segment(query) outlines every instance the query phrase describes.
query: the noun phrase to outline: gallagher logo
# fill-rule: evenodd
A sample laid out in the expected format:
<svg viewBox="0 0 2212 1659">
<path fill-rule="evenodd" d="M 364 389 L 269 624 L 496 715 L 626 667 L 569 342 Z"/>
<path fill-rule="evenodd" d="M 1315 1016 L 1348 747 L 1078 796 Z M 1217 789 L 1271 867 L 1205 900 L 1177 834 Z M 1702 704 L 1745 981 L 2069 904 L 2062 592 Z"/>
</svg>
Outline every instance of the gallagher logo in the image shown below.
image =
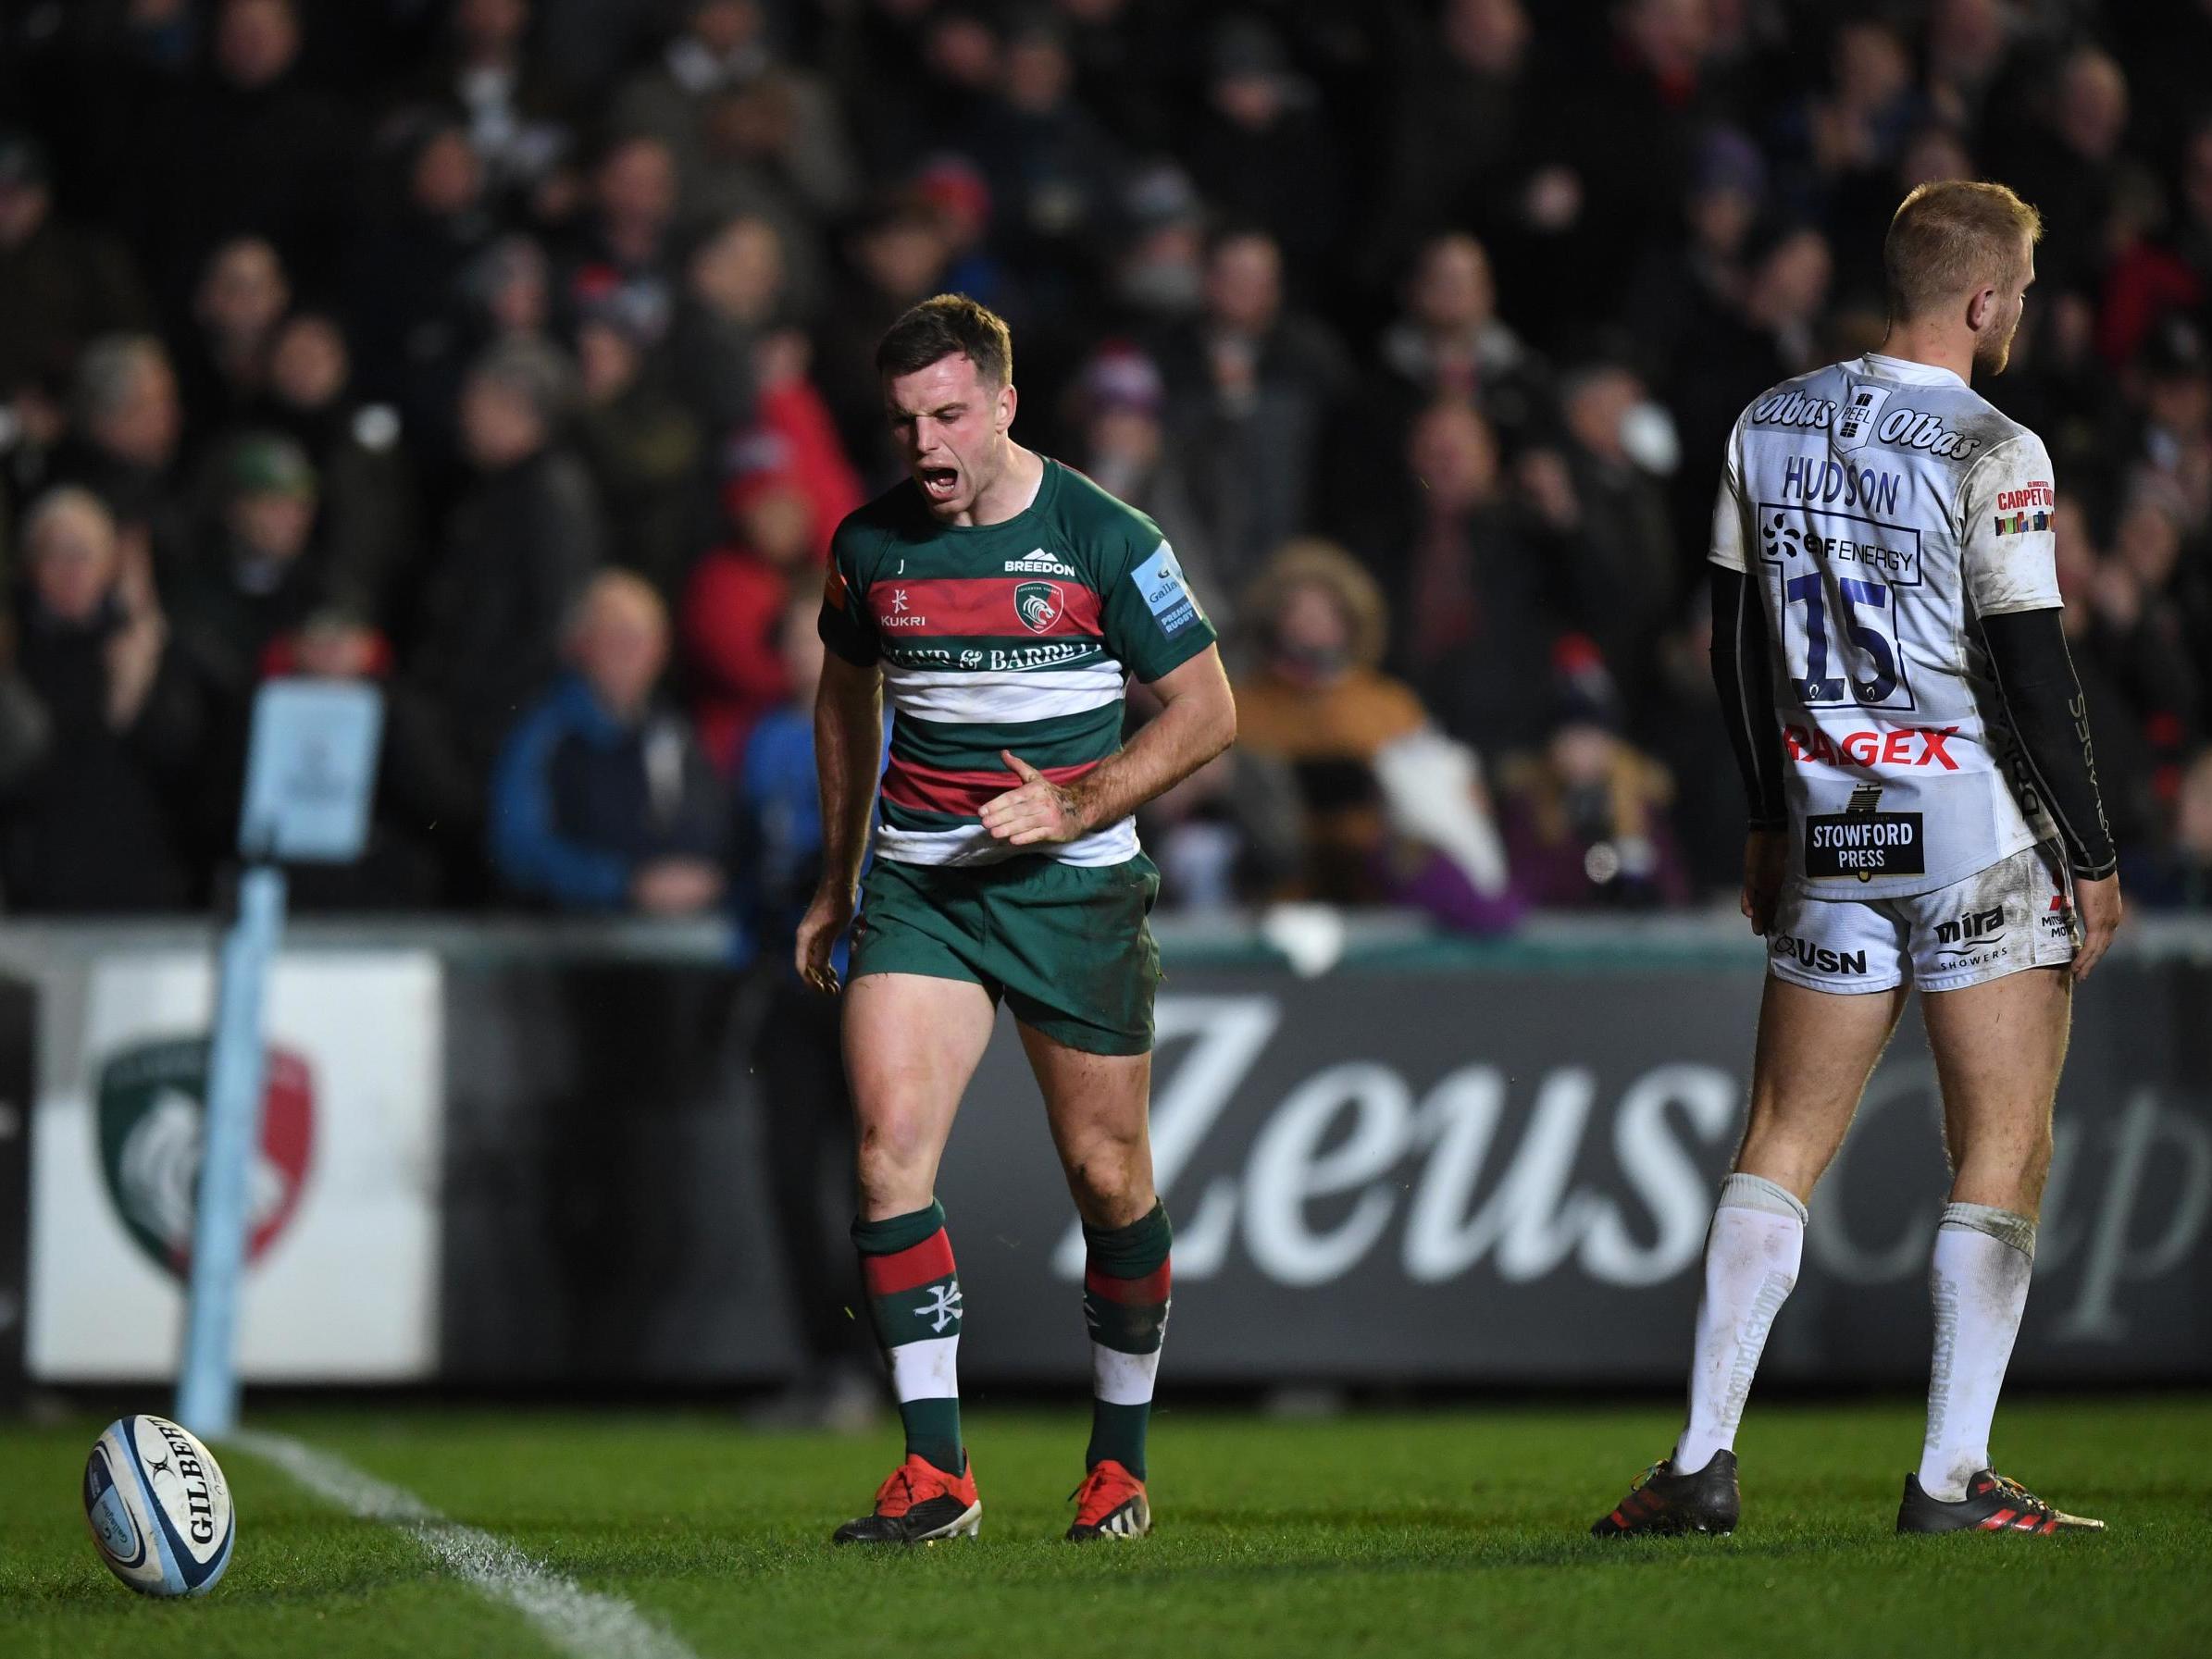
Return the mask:
<svg viewBox="0 0 2212 1659">
<path fill-rule="evenodd" d="M 1049 632 L 1064 613 L 1064 599 L 1063 590 L 1057 583 L 1040 580 L 1030 580 L 1018 583 L 1013 592 L 1018 618 L 1030 632 L 1040 634 Z"/>
<path fill-rule="evenodd" d="M 101 1164 L 110 1199 L 130 1235 L 149 1258 L 181 1280 L 188 1274 L 204 1127 L 210 1043 L 203 1036 L 139 1043 L 111 1055 L 100 1068 L 95 1083 Z M 256 1262 L 292 1219 L 303 1193 L 314 1135 L 313 1076 L 304 1057 L 274 1046 L 267 1051 L 260 1140 L 250 1172 L 248 1262 Z"/>
</svg>

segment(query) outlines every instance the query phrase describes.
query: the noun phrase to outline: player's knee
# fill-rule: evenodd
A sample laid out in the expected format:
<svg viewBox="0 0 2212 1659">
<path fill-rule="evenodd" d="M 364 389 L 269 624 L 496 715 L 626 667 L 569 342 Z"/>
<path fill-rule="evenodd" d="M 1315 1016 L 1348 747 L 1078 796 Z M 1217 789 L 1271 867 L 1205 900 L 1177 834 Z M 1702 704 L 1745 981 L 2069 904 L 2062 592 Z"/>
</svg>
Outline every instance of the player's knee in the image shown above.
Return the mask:
<svg viewBox="0 0 2212 1659">
<path fill-rule="evenodd" d="M 2039 1203 L 2055 1155 L 2055 1141 L 2047 1121 L 2031 1131 L 1962 1137 L 1965 1143 L 1955 1150 L 1954 1191 L 1970 1191 L 1980 1195 L 1975 1201 L 2032 1212 Z"/>
<path fill-rule="evenodd" d="M 862 1125 L 855 1161 L 857 1184 L 864 1202 L 876 1205 L 900 1196 L 913 1187 L 917 1179 L 925 1180 L 934 1153 L 928 1137 L 915 1122 L 895 1119 Z"/>
<path fill-rule="evenodd" d="M 1096 1224 L 1101 1220 L 1113 1225 L 1142 1213 L 1151 1203 L 1149 1165 L 1137 1143 L 1102 1138 L 1074 1150 L 1067 1166 L 1068 1180 L 1079 1210 Z"/>
<path fill-rule="evenodd" d="M 1792 1125 L 1771 1120 L 1762 1124 L 1755 1122 L 1740 1146 L 1734 1170 L 1771 1181 L 1807 1201 L 1833 1157 L 1833 1141 L 1819 1135 L 1793 1132 Z"/>
</svg>

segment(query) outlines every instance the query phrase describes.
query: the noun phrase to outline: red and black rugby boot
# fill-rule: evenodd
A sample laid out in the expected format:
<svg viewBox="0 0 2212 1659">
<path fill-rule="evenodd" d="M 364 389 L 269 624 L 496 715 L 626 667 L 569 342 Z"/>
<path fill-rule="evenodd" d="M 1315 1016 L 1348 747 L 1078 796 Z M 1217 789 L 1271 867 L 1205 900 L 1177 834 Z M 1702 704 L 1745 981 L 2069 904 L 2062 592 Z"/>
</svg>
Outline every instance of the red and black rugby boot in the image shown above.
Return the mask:
<svg viewBox="0 0 2212 1659">
<path fill-rule="evenodd" d="M 1105 1459 L 1096 1465 L 1072 1496 L 1077 1504 L 1077 1516 L 1065 1535 L 1067 1541 L 1087 1542 L 1101 1539 L 1143 1537 L 1150 1529 L 1150 1515 L 1145 1485 L 1116 1460 Z"/>
<path fill-rule="evenodd" d="M 833 1536 L 833 1543 L 910 1544 L 933 1542 L 940 1539 L 977 1535 L 982 1509 L 974 1477 L 973 1460 L 959 1477 L 946 1473 L 918 1455 L 910 1455 L 878 1488 L 873 1511 L 839 1528 Z"/>
<path fill-rule="evenodd" d="M 1966 1496 L 1957 1502 L 1936 1501 L 1924 1491 L 1915 1474 L 1908 1473 L 1895 1531 L 1919 1534 L 1970 1530 L 2001 1531 L 2047 1536 L 2065 1530 L 2104 1530 L 2105 1522 L 2064 1513 L 2013 1480 L 1985 1467 L 1970 1478 Z"/>
<path fill-rule="evenodd" d="M 1723 1535 L 1733 1531 L 1741 1514 L 1736 1456 L 1731 1450 L 1718 1450 L 1703 1468 L 1684 1476 L 1672 1473 L 1671 1460 L 1660 1460 L 1638 1478 L 1619 1505 L 1591 1527 L 1592 1536 L 1606 1538 L 1640 1534 L 1676 1535 L 1687 1533 Z"/>
</svg>

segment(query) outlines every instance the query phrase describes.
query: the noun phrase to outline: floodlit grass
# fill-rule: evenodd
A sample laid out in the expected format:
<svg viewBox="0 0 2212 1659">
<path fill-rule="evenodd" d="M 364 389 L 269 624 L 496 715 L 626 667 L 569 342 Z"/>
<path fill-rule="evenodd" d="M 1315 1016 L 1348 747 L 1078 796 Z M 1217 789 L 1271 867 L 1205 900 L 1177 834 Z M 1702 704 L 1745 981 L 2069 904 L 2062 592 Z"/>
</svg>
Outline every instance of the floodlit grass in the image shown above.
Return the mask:
<svg viewBox="0 0 2212 1659">
<path fill-rule="evenodd" d="M 1746 1519 L 1733 1539 L 1597 1542 L 1585 1529 L 1671 1441 L 1669 1409 L 1449 1411 L 1286 1422 L 1242 1414 L 1163 1410 L 1154 1430 L 1152 1539 L 1075 1550 L 1060 1542 L 1085 1433 L 1079 1413 L 971 1411 L 967 1428 L 987 1508 L 981 1540 L 890 1554 L 831 1550 L 828 1530 L 861 1508 L 898 1455 L 892 1433 L 864 1440 L 754 1434 L 710 1415 L 464 1412 L 301 1413 L 264 1420 L 516 1545 L 550 1571 L 631 1603 L 704 1659 L 721 1655 L 1044 1655 L 1545 1654 L 1888 1656 L 2032 1652 L 2070 1656 L 2212 1654 L 2212 1400 L 2016 1404 L 1999 1415 L 1999 1465 L 2065 1507 L 2109 1521 L 2103 1536 L 1895 1538 L 1890 1530 L 1904 1472 L 1918 1455 L 1919 1410 L 1904 1402 L 1848 1407 L 1756 1406 L 1743 1437 Z M 441 1572 L 405 1533 L 335 1512 L 240 1448 L 222 1454 L 240 1507 L 239 1545 L 229 1577 L 205 1602 L 156 1604 L 122 1590 L 95 1558 L 77 1502 L 81 1463 L 99 1423 L 0 1430 L 0 1653 L 10 1659 L 539 1654 L 558 1651 L 521 1618 Z"/>
</svg>

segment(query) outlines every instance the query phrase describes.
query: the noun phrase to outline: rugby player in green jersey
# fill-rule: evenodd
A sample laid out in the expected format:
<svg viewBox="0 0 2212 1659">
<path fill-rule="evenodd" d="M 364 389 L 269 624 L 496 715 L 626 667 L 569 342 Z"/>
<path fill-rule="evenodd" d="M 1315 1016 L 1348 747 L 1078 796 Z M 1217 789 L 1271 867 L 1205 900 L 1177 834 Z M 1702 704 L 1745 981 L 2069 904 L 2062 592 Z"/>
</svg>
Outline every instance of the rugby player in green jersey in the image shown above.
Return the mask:
<svg viewBox="0 0 2212 1659">
<path fill-rule="evenodd" d="M 872 1512 L 837 1529 L 838 1542 L 912 1543 L 976 1532 L 982 1509 L 960 1428 L 955 1359 L 964 1307 L 934 1177 L 963 1091 L 988 1044 L 1001 997 L 1014 1014 L 1088 1246 L 1083 1301 L 1094 1353 L 1094 1421 L 1069 1540 L 1141 1536 L 1149 1527 L 1144 1442 L 1169 1303 L 1170 1223 L 1154 1190 L 1148 1119 L 1156 952 L 1147 920 L 1160 880 L 1135 836 L 1134 811 L 1224 750 L 1235 736 L 1235 705 L 1210 625 L 1155 524 L 1070 469 L 1014 443 L 1011 335 L 998 316 L 962 295 L 918 303 L 892 326 L 876 353 L 887 415 L 910 477 L 848 517 L 836 534 L 819 625 L 826 653 L 814 717 L 825 841 L 823 883 L 796 935 L 799 972 L 826 994 L 840 991 L 831 951 L 854 924 L 842 1030 L 858 1132 L 856 1241 L 873 1320 L 899 1397 L 908 1455 L 879 1488 Z M 1151 687 L 1162 711 L 1123 746 L 1123 701 L 1131 675 Z M 885 698 L 895 711 L 889 763 L 878 779 Z M 872 825 L 873 862 L 854 923 Z"/>
</svg>

